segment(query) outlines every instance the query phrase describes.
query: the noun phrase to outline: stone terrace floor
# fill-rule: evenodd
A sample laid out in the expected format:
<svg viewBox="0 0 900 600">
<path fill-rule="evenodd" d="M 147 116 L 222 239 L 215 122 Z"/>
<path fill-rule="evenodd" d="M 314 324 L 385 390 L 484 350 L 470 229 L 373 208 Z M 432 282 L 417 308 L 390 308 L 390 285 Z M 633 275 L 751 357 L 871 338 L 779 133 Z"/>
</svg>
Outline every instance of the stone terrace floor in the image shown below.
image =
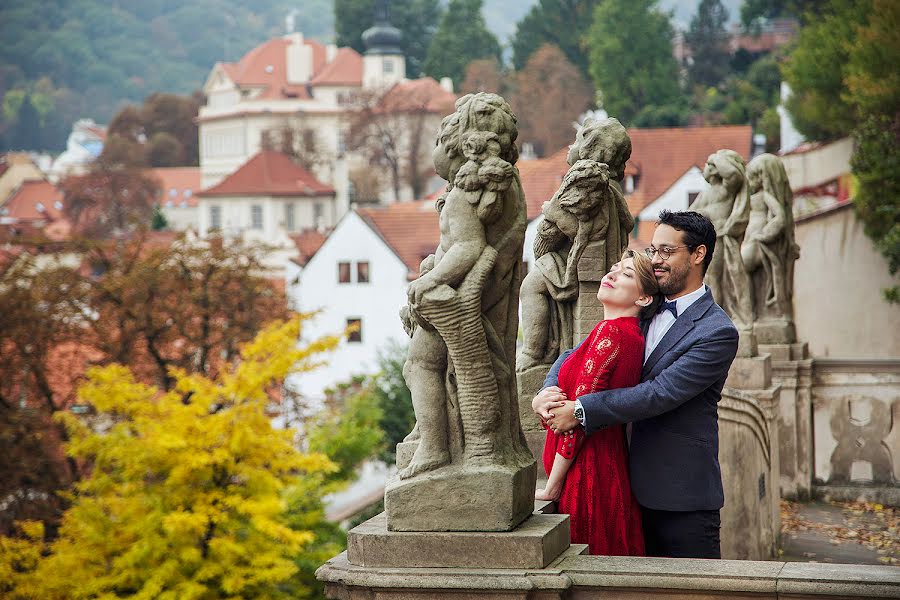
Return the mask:
<svg viewBox="0 0 900 600">
<path fill-rule="evenodd" d="M 900 565 L 900 508 L 861 502 L 823 502 L 803 503 L 782 501 L 781 509 L 782 521 L 782 542 L 778 560 L 808 562 L 872 564 L 881 565 Z"/>
</svg>

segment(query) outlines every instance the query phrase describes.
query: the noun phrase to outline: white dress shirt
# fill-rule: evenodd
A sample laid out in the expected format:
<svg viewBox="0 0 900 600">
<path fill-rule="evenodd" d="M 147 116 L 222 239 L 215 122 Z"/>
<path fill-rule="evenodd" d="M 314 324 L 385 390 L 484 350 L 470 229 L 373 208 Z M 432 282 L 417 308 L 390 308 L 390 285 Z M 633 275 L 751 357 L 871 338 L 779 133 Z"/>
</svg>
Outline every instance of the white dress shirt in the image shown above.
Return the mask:
<svg viewBox="0 0 900 600">
<path fill-rule="evenodd" d="M 675 322 L 676 318 L 669 310 L 663 310 L 655 315 L 652 319 L 646 335 L 645 344 L 644 361 L 645 363 L 653 351 Z M 706 286 L 702 284 L 700 288 L 675 300 L 677 313 L 680 315 L 697 300 L 705 294 Z"/>
</svg>

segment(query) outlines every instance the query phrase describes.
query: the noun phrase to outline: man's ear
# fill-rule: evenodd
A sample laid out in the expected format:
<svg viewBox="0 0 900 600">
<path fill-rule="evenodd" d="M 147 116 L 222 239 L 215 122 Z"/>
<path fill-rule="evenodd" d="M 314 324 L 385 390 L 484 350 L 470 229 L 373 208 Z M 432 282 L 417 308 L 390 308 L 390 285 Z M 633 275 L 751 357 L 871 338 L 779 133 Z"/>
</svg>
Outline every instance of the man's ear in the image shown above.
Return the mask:
<svg viewBox="0 0 900 600">
<path fill-rule="evenodd" d="M 694 264 L 697 265 L 702 264 L 705 258 L 707 251 L 707 247 L 703 244 L 696 247 L 694 252 L 697 252 L 696 258 L 693 259 Z"/>
</svg>

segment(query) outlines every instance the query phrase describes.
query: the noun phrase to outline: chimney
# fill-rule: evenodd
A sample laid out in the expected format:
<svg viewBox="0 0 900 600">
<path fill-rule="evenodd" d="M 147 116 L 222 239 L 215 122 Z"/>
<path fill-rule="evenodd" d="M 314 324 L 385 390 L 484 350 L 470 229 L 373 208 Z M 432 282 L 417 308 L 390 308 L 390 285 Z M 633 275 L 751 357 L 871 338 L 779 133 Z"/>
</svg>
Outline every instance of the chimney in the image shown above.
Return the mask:
<svg viewBox="0 0 900 600">
<path fill-rule="evenodd" d="M 450 93 L 454 93 L 452 79 L 449 77 L 442 77 L 440 81 L 440 86 L 446 91 Z"/>
<path fill-rule="evenodd" d="M 335 44 L 328 44 L 326 47 L 326 63 L 331 63 L 336 56 L 338 49 Z"/>
<path fill-rule="evenodd" d="M 290 42 L 286 49 L 286 76 L 288 84 L 301 84 L 305 83 L 311 79 L 313 66 L 312 48 L 304 43 L 303 37 L 302 33 L 293 33 L 283 37 Z"/>
</svg>

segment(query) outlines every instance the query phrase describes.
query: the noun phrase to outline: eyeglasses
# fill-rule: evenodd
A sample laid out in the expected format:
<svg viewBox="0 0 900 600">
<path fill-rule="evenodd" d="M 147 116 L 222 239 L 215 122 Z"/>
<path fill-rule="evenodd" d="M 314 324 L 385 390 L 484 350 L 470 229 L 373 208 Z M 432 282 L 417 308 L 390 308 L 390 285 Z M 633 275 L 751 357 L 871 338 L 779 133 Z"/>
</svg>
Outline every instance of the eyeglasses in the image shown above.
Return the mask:
<svg viewBox="0 0 900 600">
<path fill-rule="evenodd" d="M 680 249 L 691 247 L 687 245 L 670 247 L 672 246 L 665 246 L 658 248 L 651 245 L 644 250 L 645 255 L 652 260 L 657 253 L 663 261 L 669 259 L 674 252 Z"/>
</svg>

